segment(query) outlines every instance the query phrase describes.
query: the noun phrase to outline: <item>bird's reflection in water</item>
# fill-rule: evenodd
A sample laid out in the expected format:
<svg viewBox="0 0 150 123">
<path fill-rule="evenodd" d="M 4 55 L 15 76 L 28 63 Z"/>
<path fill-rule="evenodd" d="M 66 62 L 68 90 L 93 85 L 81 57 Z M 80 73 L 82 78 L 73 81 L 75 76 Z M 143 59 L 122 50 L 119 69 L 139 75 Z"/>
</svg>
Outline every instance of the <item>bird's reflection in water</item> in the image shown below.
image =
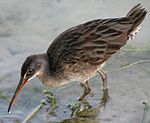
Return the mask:
<svg viewBox="0 0 150 123">
<path fill-rule="evenodd" d="M 103 95 L 101 99 L 98 101 L 100 101 L 98 105 L 94 106 L 91 106 L 87 100 L 84 100 L 74 107 L 75 108 L 77 109 L 72 109 L 71 119 L 70 117 L 70 119 L 66 119 L 61 122 L 62 123 L 76 123 L 74 122 L 79 123 L 99 123 L 100 121 L 100 119 L 98 118 L 94 118 L 98 116 L 101 110 L 101 108 L 105 107 L 110 98 L 109 96 L 108 89 L 104 90 L 103 91 Z"/>
</svg>

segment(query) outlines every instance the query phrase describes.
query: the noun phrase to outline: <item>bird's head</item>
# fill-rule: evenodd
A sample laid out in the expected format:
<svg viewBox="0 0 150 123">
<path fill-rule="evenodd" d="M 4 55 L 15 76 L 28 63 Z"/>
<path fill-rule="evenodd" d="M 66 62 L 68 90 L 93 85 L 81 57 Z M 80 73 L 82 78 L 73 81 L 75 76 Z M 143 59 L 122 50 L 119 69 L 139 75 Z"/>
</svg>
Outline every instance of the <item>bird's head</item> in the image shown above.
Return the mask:
<svg viewBox="0 0 150 123">
<path fill-rule="evenodd" d="M 9 112 L 11 107 L 14 103 L 17 97 L 23 88 L 28 82 L 28 81 L 32 79 L 38 75 L 43 71 L 45 62 L 44 63 L 45 59 L 44 61 L 45 58 L 43 54 L 40 54 L 36 55 L 32 55 L 28 57 L 27 58 L 23 64 L 21 70 L 21 74 L 19 83 L 13 96 L 9 106 L 8 108 L 8 112 Z"/>
</svg>

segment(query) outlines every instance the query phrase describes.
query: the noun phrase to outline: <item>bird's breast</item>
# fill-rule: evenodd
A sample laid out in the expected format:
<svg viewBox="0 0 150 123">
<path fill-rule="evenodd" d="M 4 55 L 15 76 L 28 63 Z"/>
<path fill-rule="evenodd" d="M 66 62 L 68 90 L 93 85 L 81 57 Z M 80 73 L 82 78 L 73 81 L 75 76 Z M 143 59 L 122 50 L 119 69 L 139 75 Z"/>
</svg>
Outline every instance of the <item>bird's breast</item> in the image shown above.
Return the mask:
<svg viewBox="0 0 150 123">
<path fill-rule="evenodd" d="M 48 75 L 46 75 L 42 74 L 44 75 L 39 75 L 37 76 L 38 78 L 45 86 L 50 87 L 58 87 L 65 84 L 69 83 L 71 80 L 69 79 L 67 79 L 64 77 L 59 78 L 61 77 L 55 77 Z"/>
</svg>

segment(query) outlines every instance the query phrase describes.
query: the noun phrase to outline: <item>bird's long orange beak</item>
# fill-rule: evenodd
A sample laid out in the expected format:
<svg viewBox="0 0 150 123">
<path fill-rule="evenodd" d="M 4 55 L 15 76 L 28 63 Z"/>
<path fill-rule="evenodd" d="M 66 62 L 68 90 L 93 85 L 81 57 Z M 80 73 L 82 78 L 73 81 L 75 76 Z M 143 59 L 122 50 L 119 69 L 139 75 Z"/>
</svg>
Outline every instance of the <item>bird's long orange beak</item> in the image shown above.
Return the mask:
<svg viewBox="0 0 150 123">
<path fill-rule="evenodd" d="M 17 97 L 21 91 L 28 81 L 29 80 L 24 79 L 22 76 L 21 78 L 15 92 L 12 98 L 8 108 L 8 113 L 9 113 L 12 106 L 15 102 Z"/>
</svg>

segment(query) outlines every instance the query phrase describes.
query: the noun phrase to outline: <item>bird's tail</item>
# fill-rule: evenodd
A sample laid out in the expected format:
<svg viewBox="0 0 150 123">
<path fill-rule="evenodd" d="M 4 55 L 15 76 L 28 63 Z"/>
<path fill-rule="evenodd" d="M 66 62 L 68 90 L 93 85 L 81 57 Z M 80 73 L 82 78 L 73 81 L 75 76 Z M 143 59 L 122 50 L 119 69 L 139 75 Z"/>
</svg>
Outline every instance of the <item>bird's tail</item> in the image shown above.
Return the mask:
<svg viewBox="0 0 150 123">
<path fill-rule="evenodd" d="M 130 10 L 126 16 L 127 17 L 131 17 L 133 20 L 133 25 L 129 31 L 128 32 L 129 35 L 137 29 L 137 28 L 141 23 L 145 17 L 147 12 L 146 9 L 141 6 L 141 4 L 138 4 Z"/>
</svg>

